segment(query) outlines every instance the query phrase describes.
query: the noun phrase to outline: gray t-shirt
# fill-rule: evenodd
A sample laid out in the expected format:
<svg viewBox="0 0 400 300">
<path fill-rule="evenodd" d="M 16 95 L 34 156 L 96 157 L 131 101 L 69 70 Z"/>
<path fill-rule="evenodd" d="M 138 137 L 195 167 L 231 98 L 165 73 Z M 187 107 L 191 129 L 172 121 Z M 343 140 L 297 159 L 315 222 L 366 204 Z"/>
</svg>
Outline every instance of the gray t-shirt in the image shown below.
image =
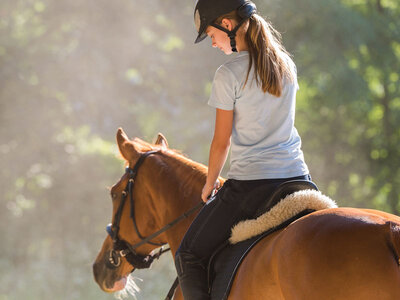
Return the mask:
<svg viewBox="0 0 400 300">
<path fill-rule="evenodd" d="M 285 80 L 281 97 L 277 97 L 268 93 L 264 93 L 253 78 L 254 74 L 252 69 L 247 83 L 244 87 L 249 61 L 249 55 L 247 51 L 241 51 L 235 57 L 218 68 L 215 74 L 210 98 L 208 104 L 213 107 L 224 110 L 234 110 L 230 164 L 230 169 L 228 173 L 228 178 L 243 180 L 282 178 L 287 178 L 309 174 L 301 148 L 301 139 L 294 125 L 296 94 L 298 87 L 295 65 L 290 59 L 295 81 Z"/>
</svg>

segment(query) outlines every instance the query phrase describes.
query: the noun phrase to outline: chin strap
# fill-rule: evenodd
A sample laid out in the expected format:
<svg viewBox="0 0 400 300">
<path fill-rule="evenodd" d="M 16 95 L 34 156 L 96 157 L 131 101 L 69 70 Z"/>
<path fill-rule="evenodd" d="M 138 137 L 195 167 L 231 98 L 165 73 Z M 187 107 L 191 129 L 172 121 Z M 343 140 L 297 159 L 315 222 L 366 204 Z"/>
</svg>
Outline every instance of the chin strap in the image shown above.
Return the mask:
<svg viewBox="0 0 400 300">
<path fill-rule="evenodd" d="M 210 25 L 226 33 L 230 39 L 230 43 L 232 50 L 232 52 L 237 52 L 236 43 L 236 39 L 235 41 L 236 35 L 236 34 L 241 25 L 248 19 L 247 18 L 243 19 L 242 19 L 233 30 L 229 31 L 229 30 L 225 28 L 220 25 L 214 23 Z"/>
</svg>

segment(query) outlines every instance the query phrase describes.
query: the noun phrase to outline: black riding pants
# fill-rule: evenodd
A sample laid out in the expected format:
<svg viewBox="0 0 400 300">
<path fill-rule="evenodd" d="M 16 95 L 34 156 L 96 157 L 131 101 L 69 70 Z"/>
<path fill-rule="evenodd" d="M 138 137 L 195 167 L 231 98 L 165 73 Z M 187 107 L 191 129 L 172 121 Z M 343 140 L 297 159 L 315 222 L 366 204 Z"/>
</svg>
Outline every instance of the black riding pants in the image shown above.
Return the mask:
<svg viewBox="0 0 400 300">
<path fill-rule="evenodd" d="M 191 225 L 186 233 L 176 254 L 185 257 L 196 259 L 196 263 L 202 263 L 205 271 L 209 258 L 218 246 L 230 237 L 231 229 L 235 224 L 242 220 L 254 217 L 258 209 L 261 205 L 266 206 L 269 210 L 275 203 L 265 203 L 270 197 L 278 185 L 287 181 L 294 180 L 312 180 L 309 175 L 299 176 L 299 177 L 279 179 L 245 180 L 247 181 L 229 179 L 218 192 L 213 201 L 209 201 L 202 209 Z"/>
</svg>

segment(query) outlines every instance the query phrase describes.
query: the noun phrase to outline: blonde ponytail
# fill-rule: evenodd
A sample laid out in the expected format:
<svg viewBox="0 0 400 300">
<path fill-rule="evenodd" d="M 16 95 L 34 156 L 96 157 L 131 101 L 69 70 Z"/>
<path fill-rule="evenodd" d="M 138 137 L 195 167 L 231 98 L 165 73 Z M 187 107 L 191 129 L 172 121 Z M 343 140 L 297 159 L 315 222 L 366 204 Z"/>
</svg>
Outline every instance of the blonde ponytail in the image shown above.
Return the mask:
<svg viewBox="0 0 400 300">
<path fill-rule="evenodd" d="M 244 37 L 248 47 L 249 57 L 249 62 L 248 71 L 246 77 L 245 85 L 247 84 L 251 68 L 254 67 L 254 77 L 258 86 L 260 86 L 264 93 L 267 92 L 278 97 L 281 96 L 284 78 L 294 81 L 294 77 L 292 68 L 290 55 L 281 43 L 281 34 L 273 28 L 272 25 L 259 15 L 255 14 L 249 18 L 248 22 L 244 23 L 237 33 L 241 35 L 247 26 Z M 242 19 L 238 15 L 236 10 L 215 19 L 215 23 L 220 24 L 224 18 L 232 19 L 239 23 Z"/>
<path fill-rule="evenodd" d="M 247 83 L 251 67 L 254 66 L 255 79 L 258 85 L 261 86 L 262 90 L 278 97 L 280 96 L 282 92 L 284 79 L 287 78 L 292 81 L 295 79 L 291 69 L 290 62 L 290 55 L 285 49 L 281 42 L 281 34 L 273 28 L 271 24 L 258 15 L 256 14 L 249 18 L 249 25 L 245 37 L 247 44 L 250 58 L 248 71 L 246 78 L 246 83 Z"/>
</svg>

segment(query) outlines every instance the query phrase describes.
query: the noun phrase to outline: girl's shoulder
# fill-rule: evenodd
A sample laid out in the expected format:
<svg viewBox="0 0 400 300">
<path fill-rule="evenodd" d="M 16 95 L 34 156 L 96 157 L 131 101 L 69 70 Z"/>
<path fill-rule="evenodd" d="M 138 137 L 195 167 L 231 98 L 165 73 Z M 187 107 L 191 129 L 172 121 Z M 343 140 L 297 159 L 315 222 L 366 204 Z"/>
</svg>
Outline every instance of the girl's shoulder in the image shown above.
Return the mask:
<svg viewBox="0 0 400 300">
<path fill-rule="evenodd" d="M 226 62 L 222 65 L 230 69 L 239 66 L 245 65 L 246 67 L 248 66 L 249 58 L 249 53 L 246 51 L 241 51 L 241 52 L 237 54 L 231 58 Z"/>
<path fill-rule="evenodd" d="M 243 51 L 239 53 L 227 61 L 218 68 L 216 73 L 219 73 L 227 75 L 230 74 L 239 82 L 242 78 L 244 73 L 245 75 L 248 69 L 249 59 L 249 57 L 248 52 Z"/>
</svg>

